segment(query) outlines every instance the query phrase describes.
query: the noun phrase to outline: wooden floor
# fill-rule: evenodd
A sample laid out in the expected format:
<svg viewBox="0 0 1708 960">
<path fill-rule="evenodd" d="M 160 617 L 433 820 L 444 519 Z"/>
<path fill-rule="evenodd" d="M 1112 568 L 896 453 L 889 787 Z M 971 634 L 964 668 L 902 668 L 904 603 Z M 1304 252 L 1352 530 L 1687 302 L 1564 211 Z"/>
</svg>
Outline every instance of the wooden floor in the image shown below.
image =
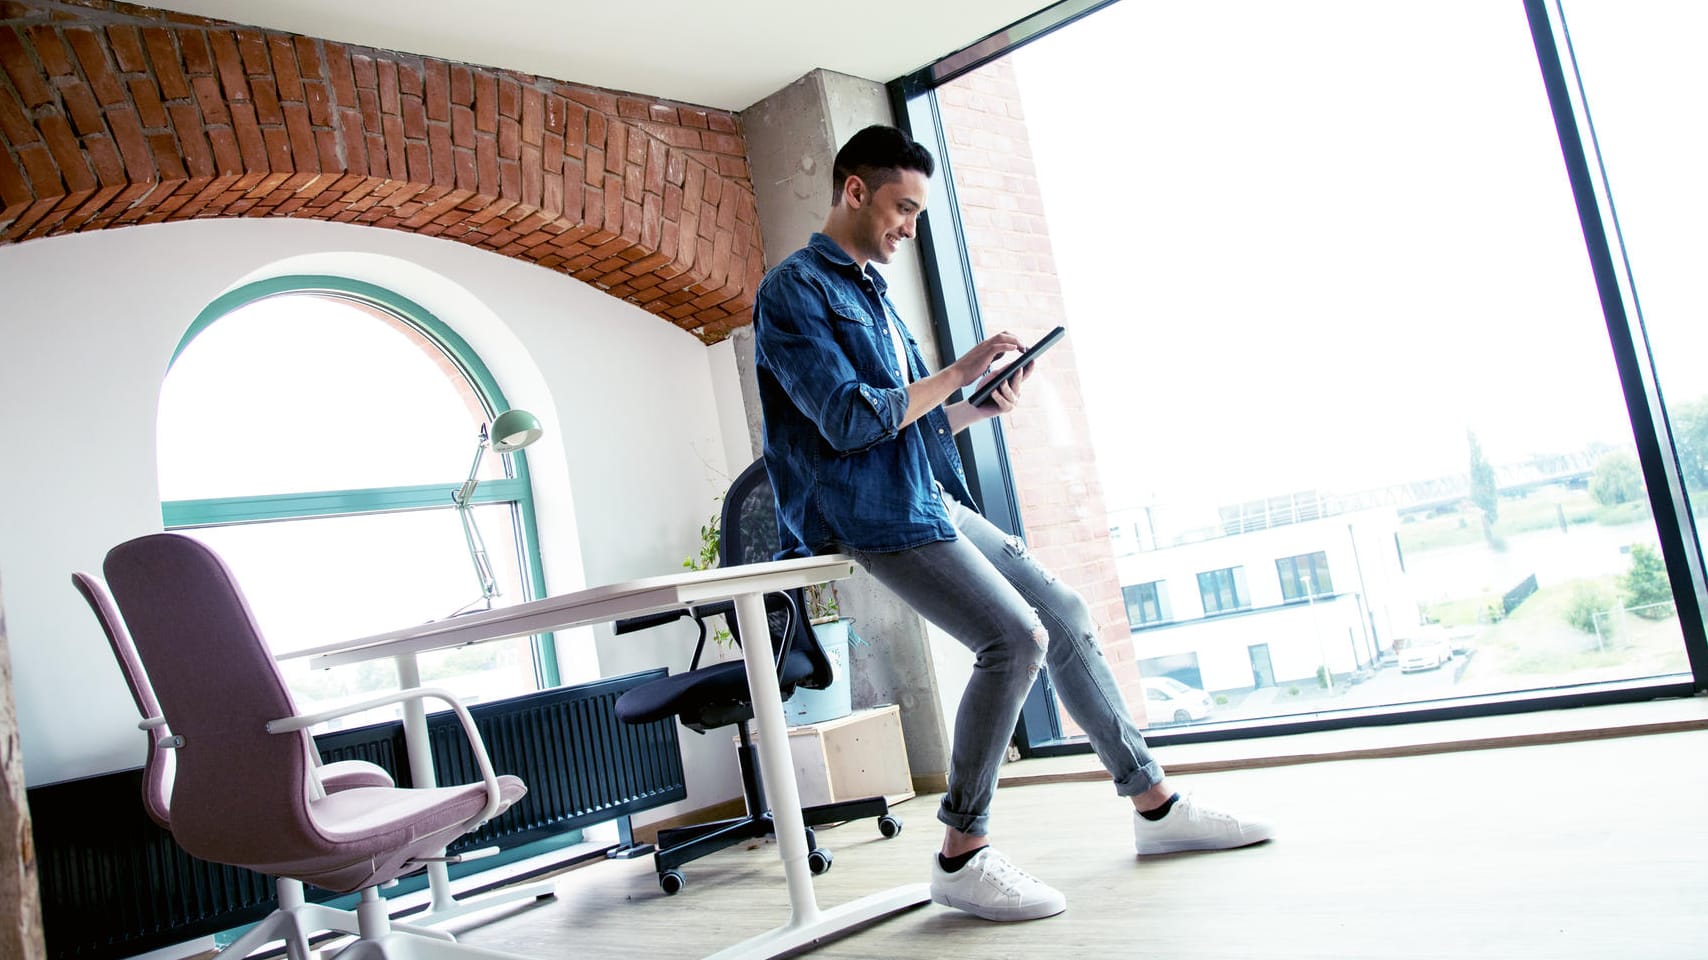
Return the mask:
<svg viewBox="0 0 1708 960">
<path fill-rule="evenodd" d="M 1708 958 L 1708 730 L 1591 741 L 1203 773 L 1177 781 L 1229 808 L 1260 812 L 1278 823 L 1279 839 L 1240 851 L 1138 859 L 1132 853 L 1129 807 L 1104 783 L 1067 782 L 1005 787 L 996 796 L 993 838 L 1016 862 L 1065 892 L 1070 908 L 1059 917 L 1023 924 L 991 924 L 930 904 L 811 950 L 813 958 L 1239 958 Z M 782 922 L 787 902 L 773 844 L 728 850 L 687 866 L 688 888 L 671 898 L 658 891 L 649 861 L 604 862 L 561 875 L 557 901 L 488 914 L 486 923 L 452 928 L 464 942 L 544 960 L 606 957 L 699 958 Z M 835 851 L 835 865 L 815 883 L 821 905 L 834 905 L 895 884 L 923 881 L 940 837 L 932 795 L 896 807 L 908 824 L 899 837 L 883 841 L 870 821 L 821 831 L 820 842 Z"/>
</svg>

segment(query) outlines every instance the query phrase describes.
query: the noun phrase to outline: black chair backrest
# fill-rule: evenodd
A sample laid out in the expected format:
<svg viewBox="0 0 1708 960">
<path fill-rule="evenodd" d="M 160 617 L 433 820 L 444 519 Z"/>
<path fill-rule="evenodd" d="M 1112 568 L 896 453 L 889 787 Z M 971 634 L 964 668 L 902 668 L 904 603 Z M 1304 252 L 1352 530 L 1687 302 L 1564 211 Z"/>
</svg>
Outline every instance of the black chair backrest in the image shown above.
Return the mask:
<svg viewBox="0 0 1708 960">
<path fill-rule="evenodd" d="M 733 482 L 724 499 L 720 521 L 720 565 L 725 566 L 771 561 L 781 542 L 774 496 L 763 458 L 750 464 Z M 786 591 L 797 613 L 792 616 L 769 605 L 772 637 L 779 640 L 785 628 L 789 630 L 790 649 L 806 655 L 813 666 L 813 674 L 799 685 L 821 690 L 834 680 L 834 667 L 808 624 L 808 609 L 803 589 Z"/>
</svg>

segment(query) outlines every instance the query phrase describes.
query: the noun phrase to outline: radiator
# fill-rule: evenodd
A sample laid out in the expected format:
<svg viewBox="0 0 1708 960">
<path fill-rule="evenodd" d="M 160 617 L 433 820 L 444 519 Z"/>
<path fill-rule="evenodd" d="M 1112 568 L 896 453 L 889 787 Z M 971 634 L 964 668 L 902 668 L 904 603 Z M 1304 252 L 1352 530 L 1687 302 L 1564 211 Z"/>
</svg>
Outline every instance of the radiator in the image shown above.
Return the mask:
<svg viewBox="0 0 1708 960">
<path fill-rule="evenodd" d="M 128 956 L 258 921 L 274 908 L 272 880 L 249 871 L 205 862 L 188 856 L 142 812 L 140 769 L 32 788 L 28 792 L 38 864 L 45 934 L 49 957 L 102 959 Z M 614 702 L 625 691 L 665 673 L 660 669 L 470 707 L 497 773 L 518 775 L 529 787 L 525 797 L 504 814 L 453 845 L 452 850 L 490 846 L 510 848 L 686 798 L 674 719 L 639 726 L 622 723 L 615 715 Z M 395 721 L 316 737 L 326 760 L 363 759 L 382 765 L 403 785 L 410 783 L 400 723 Z M 470 782 L 480 776 L 455 716 L 447 712 L 428 717 L 436 776 L 441 783 Z M 309 887 L 310 899 L 327 899 L 328 895 Z"/>
</svg>

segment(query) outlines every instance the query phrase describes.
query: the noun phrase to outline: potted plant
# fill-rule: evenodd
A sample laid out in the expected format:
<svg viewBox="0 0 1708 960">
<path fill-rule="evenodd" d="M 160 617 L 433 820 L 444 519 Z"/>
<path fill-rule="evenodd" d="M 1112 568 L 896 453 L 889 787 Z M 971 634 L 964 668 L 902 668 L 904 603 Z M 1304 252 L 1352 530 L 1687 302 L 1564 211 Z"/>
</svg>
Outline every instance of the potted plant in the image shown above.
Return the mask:
<svg viewBox="0 0 1708 960">
<path fill-rule="evenodd" d="M 808 586 L 805 591 L 808 619 L 815 636 L 832 664 L 833 680 L 824 690 L 800 688 L 784 703 L 785 718 L 791 726 L 820 722 L 845 716 L 852 712 L 851 645 L 862 642 L 852 630 L 853 619 L 841 617 L 839 599 L 834 582 Z"/>
<path fill-rule="evenodd" d="M 697 571 L 711 569 L 720 565 L 720 547 L 721 543 L 720 514 L 715 511 L 700 528 L 700 547 L 697 555 L 687 557 L 681 562 L 684 568 Z M 733 643 L 733 635 L 728 628 L 725 617 L 720 614 L 715 619 L 717 624 L 708 636 L 718 647 L 729 648 Z"/>
<path fill-rule="evenodd" d="M 833 681 L 823 690 L 800 688 L 784 703 L 785 718 L 791 726 L 842 718 L 852 712 L 851 701 L 850 645 L 864 642 L 852 630 L 853 619 L 841 617 L 840 601 L 834 582 L 808 586 L 805 591 L 808 621 L 815 636 L 832 664 Z M 721 541 L 720 514 L 714 513 L 700 528 L 700 546 L 697 554 L 684 558 L 682 567 L 692 570 L 705 570 L 719 566 Z M 709 638 L 720 647 L 726 649 L 733 647 L 733 636 L 720 614 L 716 626 L 709 631 Z"/>
</svg>

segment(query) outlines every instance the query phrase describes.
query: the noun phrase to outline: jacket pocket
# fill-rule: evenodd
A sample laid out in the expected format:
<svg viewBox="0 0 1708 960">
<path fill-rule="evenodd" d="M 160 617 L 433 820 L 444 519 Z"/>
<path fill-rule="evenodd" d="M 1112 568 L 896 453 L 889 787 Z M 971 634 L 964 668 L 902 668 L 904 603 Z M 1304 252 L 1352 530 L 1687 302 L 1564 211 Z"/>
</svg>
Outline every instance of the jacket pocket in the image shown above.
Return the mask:
<svg viewBox="0 0 1708 960">
<path fill-rule="evenodd" d="M 828 307 L 834 319 L 843 323 L 856 324 L 865 328 L 870 328 L 874 326 L 874 321 L 863 306 L 853 300 L 841 297 L 833 297 L 828 300 Z"/>
</svg>

